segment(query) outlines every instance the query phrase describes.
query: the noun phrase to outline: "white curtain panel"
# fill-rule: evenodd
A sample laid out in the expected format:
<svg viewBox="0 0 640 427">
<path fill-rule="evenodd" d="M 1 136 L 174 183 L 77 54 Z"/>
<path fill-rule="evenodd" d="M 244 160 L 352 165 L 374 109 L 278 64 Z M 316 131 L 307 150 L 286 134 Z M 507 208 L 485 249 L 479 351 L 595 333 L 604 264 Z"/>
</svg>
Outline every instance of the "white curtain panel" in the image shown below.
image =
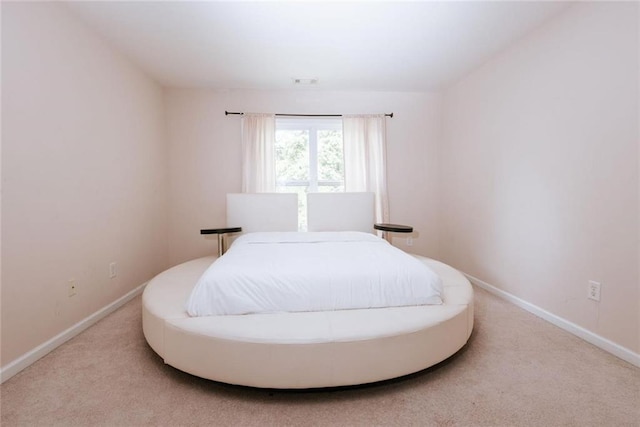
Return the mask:
<svg viewBox="0 0 640 427">
<path fill-rule="evenodd" d="M 386 117 L 382 115 L 343 115 L 343 127 L 345 174 L 345 191 L 352 192 L 358 192 L 363 191 L 375 193 L 375 222 L 389 222 L 389 207 L 387 191 L 386 166 Z"/>
<path fill-rule="evenodd" d="M 275 163 L 275 114 L 264 114 L 246 113 L 241 117 L 242 129 L 243 170 L 242 189 L 243 193 L 275 192 L 276 188 Z"/>
</svg>

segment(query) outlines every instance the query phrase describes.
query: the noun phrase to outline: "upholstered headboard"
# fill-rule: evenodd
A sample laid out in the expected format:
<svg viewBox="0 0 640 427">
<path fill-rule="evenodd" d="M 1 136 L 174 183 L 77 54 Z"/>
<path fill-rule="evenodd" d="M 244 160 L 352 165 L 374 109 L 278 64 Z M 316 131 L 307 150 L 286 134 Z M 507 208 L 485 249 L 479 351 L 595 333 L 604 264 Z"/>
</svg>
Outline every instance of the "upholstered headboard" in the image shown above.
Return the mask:
<svg viewBox="0 0 640 427">
<path fill-rule="evenodd" d="M 373 233 L 374 217 L 374 193 L 360 192 L 354 192 L 350 193 L 309 193 L 307 196 L 307 209 L 308 231 L 360 231 Z"/>
<path fill-rule="evenodd" d="M 234 194 L 227 194 L 227 227 L 242 227 L 243 232 L 270 231 L 298 231 L 298 205 L 297 194 L 291 193 L 238 193 Z"/>
</svg>

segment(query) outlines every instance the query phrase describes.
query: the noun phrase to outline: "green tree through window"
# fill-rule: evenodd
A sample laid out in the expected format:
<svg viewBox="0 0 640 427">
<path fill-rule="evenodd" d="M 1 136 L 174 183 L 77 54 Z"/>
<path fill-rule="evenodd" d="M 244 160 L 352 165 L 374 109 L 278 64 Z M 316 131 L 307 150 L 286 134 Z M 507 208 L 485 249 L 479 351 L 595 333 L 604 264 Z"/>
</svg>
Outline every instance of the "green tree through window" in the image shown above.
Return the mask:
<svg viewBox="0 0 640 427">
<path fill-rule="evenodd" d="M 281 192 L 293 192 L 298 193 L 299 208 L 299 230 L 306 230 L 306 193 L 311 192 L 339 192 L 344 191 L 344 169 L 342 123 L 340 119 L 315 118 L 294 119 L 288 118 L 276 120 L 276 140 L 275 144 L 276 158 L 276 191 Z"/>
</svg>

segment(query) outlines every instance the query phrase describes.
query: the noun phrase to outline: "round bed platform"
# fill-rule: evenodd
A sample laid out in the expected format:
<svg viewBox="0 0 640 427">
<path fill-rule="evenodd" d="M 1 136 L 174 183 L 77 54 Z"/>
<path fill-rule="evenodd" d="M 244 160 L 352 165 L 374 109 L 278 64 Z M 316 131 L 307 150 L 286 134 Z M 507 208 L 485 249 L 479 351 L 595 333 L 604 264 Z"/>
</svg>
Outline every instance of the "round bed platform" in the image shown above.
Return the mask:
<svg viewBox="0 0 640 427">
<path fill-rule="evenodd" d="M 441 276 L 444 285 L 443 304 L 438 305 L 312 312 L 190 317 L 184 309 L 185 301 L 199 278 L 215 258 L 207 257 L 190 261 L 163 272 L 149 282 L 143 294 L 143 331 L 149 345 L 171 366 L 197 376 L 226 383 L 264 388 L 292 389 L 330 387 L 370 383 L 402 376 L 422 370 L 446 359 L 463 347 L 469 338 L 473 327 L 473 290 L 468 280 L 456 270 L 438 261 L 416 256 Z"/>
</svg>

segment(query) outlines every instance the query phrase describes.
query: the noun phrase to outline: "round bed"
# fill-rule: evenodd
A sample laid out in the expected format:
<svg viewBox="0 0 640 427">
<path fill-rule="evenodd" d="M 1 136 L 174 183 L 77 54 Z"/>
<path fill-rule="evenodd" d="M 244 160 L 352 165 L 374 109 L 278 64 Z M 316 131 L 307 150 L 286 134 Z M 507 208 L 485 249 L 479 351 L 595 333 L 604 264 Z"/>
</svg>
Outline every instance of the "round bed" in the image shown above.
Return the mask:
<svg viewBox="0 0 640 427">
<path fill-rule="evenodd" d="M 436 305 L 311 312 L 190 317 L 183 306 L 198 278 L 216 258 L 207 257 L 189 261 L 163 272 L 149 282 L 143 294 L 143 331 L 148 344 L 171 366 L 197 376 L 226 383 L 265 388 L 294 389 L 343 386 L 369 383 L 398 377 L 422 370 L 446 359 L 463 347 L 469 338 L 473 327 L 473 290 L 468 280 L 456 270 L 438 261 L 417 256 L 441 277 L 444 285 L 443 305 Z"/>
</svg>

